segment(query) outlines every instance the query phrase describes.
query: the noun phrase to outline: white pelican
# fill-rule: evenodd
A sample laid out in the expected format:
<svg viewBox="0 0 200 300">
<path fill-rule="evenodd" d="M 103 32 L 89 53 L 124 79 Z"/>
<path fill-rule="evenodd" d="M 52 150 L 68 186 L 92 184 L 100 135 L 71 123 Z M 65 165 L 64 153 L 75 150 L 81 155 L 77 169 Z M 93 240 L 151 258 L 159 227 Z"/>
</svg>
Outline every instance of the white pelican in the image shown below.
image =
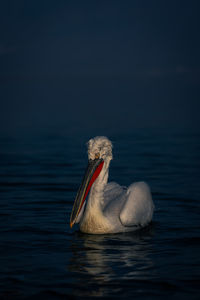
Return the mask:
<svg viewBox="0 0 200 300">
<path fill-rule="evenodd" d="M 116 183 L 107 183 L 108 179 L 108 175 L 109 165 L 112 158 L 112 144 L 108 138 L 98 136 L 88 141 L 88 154 L 89 162 L 81 185 L 78 191 L 73 207 L 70 220 L 70 225 L 71 229 L 74 224 L 79 222 L 80 230 L 85 233 L 98 234 L 115 233 L 133 231 L 148 224 L 152 219 L 154 208 L 150 190 L 148 186 L 145 182 L 137 182 L 132 184 L 127 188 L 122 187 Z M 89 192 L 87 203 L 86 198 Z"/>
</svg>

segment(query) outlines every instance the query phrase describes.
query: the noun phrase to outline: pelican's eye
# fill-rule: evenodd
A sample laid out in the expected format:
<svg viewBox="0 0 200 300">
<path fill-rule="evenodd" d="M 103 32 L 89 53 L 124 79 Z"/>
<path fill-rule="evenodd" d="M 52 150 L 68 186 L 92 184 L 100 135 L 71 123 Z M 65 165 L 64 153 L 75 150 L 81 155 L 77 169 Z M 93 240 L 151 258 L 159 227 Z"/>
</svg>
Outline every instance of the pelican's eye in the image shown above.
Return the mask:
<svg viewBox="0 0 200 300">
<path fill-rule="evenodd" d="M 99 159 L 100 155 L 100 153 L 96 153 L 95 155 L 95 159 Z"/>
</svg>

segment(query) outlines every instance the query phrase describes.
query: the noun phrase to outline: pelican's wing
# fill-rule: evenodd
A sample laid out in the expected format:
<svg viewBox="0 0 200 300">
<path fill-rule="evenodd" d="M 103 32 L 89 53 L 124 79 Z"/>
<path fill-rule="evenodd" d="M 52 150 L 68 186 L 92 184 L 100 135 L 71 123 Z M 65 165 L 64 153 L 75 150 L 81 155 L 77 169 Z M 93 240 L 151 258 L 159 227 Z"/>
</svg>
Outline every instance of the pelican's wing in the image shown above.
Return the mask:
<svg viewBox="0 0 200 300">
<path fill-rule="evenodd" d="M 126 187 L 121 186 L 115 182 L 111 182 L 107 184 L 104 191 L 104 195 L 103 199 L 104 199 L 103 207 L 107 206 L 110 203 L 114 200 L 116 199 L 124 193 L 127 189 Z"/>
<path fill-rule="evenodd" d="M 120 219 L 121 223 L 125 226 L 132 226 L 139 225 L 143 226 L 147 224 L 151 221 L 153 213 L 154 207 L 149 186 L 144 182 L 138 182 L 133 184 L 128 188 L 127 193 L 127 197 L 124 203 L 120 212 Z"/>
</svg>

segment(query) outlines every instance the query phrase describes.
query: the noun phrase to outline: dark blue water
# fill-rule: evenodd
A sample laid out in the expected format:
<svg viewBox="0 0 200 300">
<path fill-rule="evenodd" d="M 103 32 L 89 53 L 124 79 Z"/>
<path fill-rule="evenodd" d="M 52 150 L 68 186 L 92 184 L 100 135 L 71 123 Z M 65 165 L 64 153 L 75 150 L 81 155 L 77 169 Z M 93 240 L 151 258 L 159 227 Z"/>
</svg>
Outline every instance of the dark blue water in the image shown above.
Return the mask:
<svg viewBox="0 0 200 300">
<path fill-rule="evenodd" d="M 0 299 L 65 299 L 69 295 L 79 298 L 97 297 L 141 299 L 199 299 L 200 287 L 200 172 L 200 135 L 187 133 L 160 133 L 139 131 L 128 135 L 109 135 L 114 145 L 114 159 L 111 164 L 110 179 L 124 185 L 130 185 L 133 181 L 144 180 L 151 186 L 154 202 L 156 207 L 153 222 L 150 226 L 137 232 L 111 235 L 89 235 L 80 233 L 77 228 L 69 229 L 69 219 L 74 199 L 87 163 L 85 143 L 90 136 L 44 135 L 21 138 L 1 138 L 0 145 Z"/>
</svg>

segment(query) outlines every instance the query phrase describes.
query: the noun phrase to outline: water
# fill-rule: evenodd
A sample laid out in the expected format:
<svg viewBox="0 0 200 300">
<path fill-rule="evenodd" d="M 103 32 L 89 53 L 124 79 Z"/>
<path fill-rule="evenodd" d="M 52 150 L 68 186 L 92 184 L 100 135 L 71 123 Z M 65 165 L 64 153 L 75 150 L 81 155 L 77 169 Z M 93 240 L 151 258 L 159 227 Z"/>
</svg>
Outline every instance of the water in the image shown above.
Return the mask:
<svg viewBox="0 0 200 300">
<path fill-rule="evenodd" d="M 76 227 L 71 230 L 69 226 L 69 220 L 74 198 L 87 163 L 85 143 L 89 136 L 46 135 L 26 138 L 1 138 L 0 147 L 0 299 L 65 299 L 69 295 L 79 298 L 102 297 L 106 298 L 157 299 L 199 299 L 200 261 L 200 186 L 199 182 L 200 164 L 200 139 L 198 134 L 180 133 L 173 134 L 138 131 L 132 134 L 111 135 L 114 145 L 114 159 L 111 164 L 109 181 L 115 181 L 123 185 L 128 185 L 134 181 L 145 180 L 151 186 L 154 202 L 156 207 L 153 222 L 149 227 L 134 233 L 107 235 L 89 235 L 80 233 Z"/>
</svg>

